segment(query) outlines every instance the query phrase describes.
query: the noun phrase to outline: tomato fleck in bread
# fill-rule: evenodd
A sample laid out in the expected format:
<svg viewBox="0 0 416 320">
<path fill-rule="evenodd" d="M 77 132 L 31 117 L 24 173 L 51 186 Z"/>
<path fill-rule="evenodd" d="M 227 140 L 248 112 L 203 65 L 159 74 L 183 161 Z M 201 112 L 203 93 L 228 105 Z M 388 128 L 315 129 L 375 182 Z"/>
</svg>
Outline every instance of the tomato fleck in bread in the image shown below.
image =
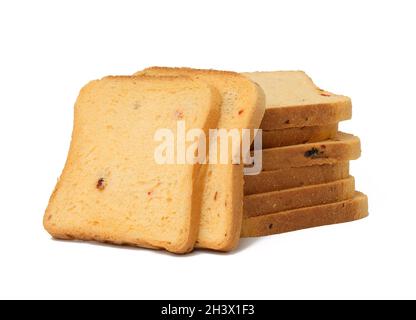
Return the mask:
<svg viewBox="0 0 416 320">
<path fill-rule="evenodd" d="M 201 213 L 201 219 L 196 247 L 227 251 L 231 250 L 237 246 L 240 237 L 243 209 L 243 165 L 233 165 L 230 160 L 230 164 L 209 164 L 207 178 L 203 193 L 203 197 Z M 211 70 L 202 70 L 186 68 L 175 68 L 153 67 L 137 73 L 147 75 L 166 76 L 179 75 L 201 80 L 217 88 L 222 97 L 221 113 L 217 128 L 228 129 L 255 129 L 259 127 L 265 110 L 264 94 L 260 87 L 241 74 L 232 72 Z"/>
<path fill-rule="evenodd" d="M 276 71 L 274 72 L 253 72 L 244 74 L 262 87 L 266 95 L 266 111 L 261 126 L 262 130 L 269 130 L 298 127 L 327 125 L 329 123 L 336 123 L 340 121 L 350 119 L 352 115 L 352 106 L 350 98 L 340 95 L 335 94 L 319 89 L 307 75 L 301 71 Z"/>
<path fill-rule="evenodd" d="M 44 217 L 44 227 L 54 238 L 92 240 L 154 248 L 162 248 L 177 253 L 184 253 L 192 250 L 197 236 L 202 189 L 204 183 L 203 166 L 195 165 L 157 164 L 154 158 L 154 150 L 159 143 L 154 140 L 155 131 L 161 128 L 171 129 L 175 134 L 178 120 L 185 120 L 187 126 L 207 131 L 217 126 L 221 98 L 216 89 L 201 81 L 178 77 L 163 78 L 153 77 L 107 77 L 90 83 L 82 89 L 75 105 L 74 126 L 71 145 L 66 164 L 60 179 L 52 195 Z"/>
<path fill-rule="evenodd" d="M 301 208 L 253 217 L 244 218 L 241 237 L 256 237 L 282 233 L 320 226 L 343 223 L 352 221 L 364 218 L 368 216 L 368 201 L 367 196 L 359 192 L 355 192 L 354 198 L 343 201 L 327 204 Z"/>
</svg>

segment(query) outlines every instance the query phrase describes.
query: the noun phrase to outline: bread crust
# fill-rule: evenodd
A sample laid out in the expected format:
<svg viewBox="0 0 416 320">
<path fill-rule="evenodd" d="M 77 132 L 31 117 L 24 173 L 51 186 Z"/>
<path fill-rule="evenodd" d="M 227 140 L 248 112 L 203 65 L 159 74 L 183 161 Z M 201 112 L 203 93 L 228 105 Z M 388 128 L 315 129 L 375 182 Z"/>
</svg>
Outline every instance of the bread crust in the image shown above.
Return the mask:
<svg viewBox="0 0 416 320">
<path fill-rule="evenodd" d="M 331 103 L 330 105 L 324 104 L 313 104 L 294 107 L 289 107 L 269 106 L 266 111 L 260 127 L 264 130 L 286 129 L 289 128 L 309 126 L 322 126 L 329 123 L 333 123 L 351 119 L 352 115 L 352 104 L 350 99 L 346 98 L 344 101 L 340 101 L 336 103 Z"/>
<path fill-rule="evenodd" d="M 263 149 L 287 146 L 315 142 L 324 141 L 336 137 L 338 130 L 338 123 L 319 126 L 310 126 L 291 128 L 272 130 L 262 130 L 262 145 Z"/>
<path fill-rule="evenodd" d="M 277 234 L 327 225 L 349 222 L 361 219 L 368 216 L 368 199 L 366 195 L 356 191 L 354 197 L 348 200 L 322 205 L 302 208 L 275 213 L 254 217 L 244 219 L 241 237 L 256 237 Z"/>
<path fill-rule="evenodd" d="M 344 161 L 332 164 L 316 165 L 312 166 L 289 168 L 270 171 L 263 171 L 257 175 L 244 176 L 244 191 L 245 195 L 257 194 L 294 188 L 325 183 L 348 178 L 349 174 L 349 161 Z"/>
<path fill-rule="evenodd" d="M 250 195 L 244 197 L 244 217 L 252 217 L 304 207 L 312 206 L 340 201 L 352 198 L 354 194 L 355 186 L 355 182 L 353 177 L 349 177 L 349 178 L 332 182 L 321 184 L 270 192 Z"/>
<path fill-rule="evenodd" d="M 358 159 L 361 154 L 361 148 L 360 139 L 356 136 L 342 132 L 338 132 L 334 138 L 325 141 L 275 148 L 263 149 L 262 158 L 263 156 L 263 171 L 279 170 L 285 168 L 301 167 L 326 164 L 333 164 L 342 161 L 346 161 Z"/>
</svg>

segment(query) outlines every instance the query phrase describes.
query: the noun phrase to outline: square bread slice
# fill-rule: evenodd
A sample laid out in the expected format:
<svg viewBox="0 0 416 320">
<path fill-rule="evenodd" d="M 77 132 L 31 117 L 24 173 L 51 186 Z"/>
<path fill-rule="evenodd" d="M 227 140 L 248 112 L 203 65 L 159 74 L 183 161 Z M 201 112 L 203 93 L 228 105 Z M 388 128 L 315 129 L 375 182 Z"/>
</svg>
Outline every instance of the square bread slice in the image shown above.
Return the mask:
<svg viewBox="0 0 416 320">
<path fill-rule="evenodd" d="M 262 130 L 270 130 L 297 127 L 326 125 L 330 123 L 335 123 L 344 120 L 350 119 L 352 115 L 352 107 L 350 98 L 344 96 L 331 93 L 318 88 L 308 76 L 302 71 L 277 71 L 273 72 L 259 72 L 243 73 L 262 87 L 266 95 L 266 111 L 261 126 Z"/>
<path fill-rule="evenodd" d="M 354 197 L 348 200 L 322 205 L 307 207 L 259 216 L 247 218 L 243 219 L 242 237 L 256 237 L 282 233 L 320 226 L 349 222 L 361 219 L 368 216 L 368 199 L 366 195 L 356 191 Z"/>
<path fill-rule="evenodd" d="M 355 183 L 354 179 L 351 175 L 349 178 L 322 184 L 313 185 L 302 187 L 251 195 L 245 196 L 244 201 L 244 217 L 250 217 L 262 215 L 299 208 L 312 206 L 335 202 L 349 199 L 353 197 L 355 188 Z"/>
<path fill-rule="evenodd" d="M 243 207 L 243 165 L 223 164 L 209 164 L 208 168 L 207 181 L 203 190 L 203 196 L 200 227 L 196 247 L 225 251 L 233 250 L 238 244 L 241 228 Z M 264 114 L 265 106 L 265 98 L 262 89 L 246 77 L 234 72 L 210 70 L 202 70 L 186 68 L 173 68 L 153 67 L 137 73 L 147 75 L 166 76 L 179 75 L 201 80 L 217 88 L 222 97 L 221 113 L 217 128 L 230 129 L 258 129 Z"/>
<path fill-rule="evenodd" d="M 245 195 L 257 194 L 294 188 L 325 183 L 348 178 L 349 176 L 349 161 L 344 161 L 331 164 L 327 164 L 293 168 L 288 168 L 270 171 L 263 171 L 257 175 L 244 176 L 244 189 Z"/>
<path fill-rule="evenodd" d="M 334 123 L 336 124 L 332 124 L 321 126 L 307 126 L 305 127 L 270 130 L 262 130 L 262 145 L 263 149 L 278 147 L 322 141 L 327 140 L 333 138 L 337 135 L 338 129 L 338 123 Z"/>
<path fill-rule="evenodd" d="M 346 161 L 358 159 L 361 154 L 361 150 L 360 139 L 356 136 L 350 134 L 339 132 L 335 137 L 325 141 L 276 148 L 262 149 L 263 165 L 263 171 L 280 170 L 278 169 L 327 164 L 333 164 L 342 161 Z"/>
<path fill-rule="evenodd" d="M 154 157 L 154 150 L 161 143 L 154 140 L 154 134 L 158 129 L 165 128 L 176 134 L 177 120 L 184 120 L 189 128 L 200 128 L 206 132 L 217 125 L 221 98 L 216 89 L 202 81 L 178 77 L 163 78 L 153 77 L 108 77 L 91 82 L 82 89 L 75 105 L 74 126 L 71 145 L 66 164 L 44 215 L 44 227 L 54 238 L 65 239 L 91 240 L 153 248 L 163 248 L 174 253 L 184 253 L 192 250 L 197 237 L 203 180 L 201 165 L 157 164 Z"/>
</svg>

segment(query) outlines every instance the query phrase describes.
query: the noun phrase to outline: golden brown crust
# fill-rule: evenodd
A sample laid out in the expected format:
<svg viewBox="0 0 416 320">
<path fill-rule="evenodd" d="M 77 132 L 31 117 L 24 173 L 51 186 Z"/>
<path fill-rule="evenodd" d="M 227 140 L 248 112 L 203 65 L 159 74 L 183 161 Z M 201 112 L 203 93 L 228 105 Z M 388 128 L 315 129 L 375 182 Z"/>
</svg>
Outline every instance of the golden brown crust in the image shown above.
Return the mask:
<svg viewBox="0 0 416 320">
<path fill-rule="evenodd" d="M 329 105 L 325 104 L 307 105 L 295 107 L 276 107 L 268 106 L 265 113 L 264 117 L 260 126 L 264 130 L 269 130 L 282 129 L 307 126 L 321 126 L 330 123 L 334 123 L 346 120 L 351 119 L 352 115 L 352 107 L 351 100 L 349 99 L 335 103 Z"/>
<path fill-rule="evenodd" d="M 262 130 L 262 145 L 263 149 L 287 146 L 315 142 L 324 141 L 333 138 L 337 135 L 338 129 L 338 123 L 337 123 L 320 126 L 309 126 L 283 129 L 271 130 Z"/>
<path fill-rule="evenodd" d="M 325 183 L 348 178 L 349 174 L 349 162 L 347 161 L 331 164 L 291 168 L 269 171 L 263 171 L 257 175 L 244 176 L 244 189 L 245 195 L 255 194 L 276 191 L 305 186 Z"/>
<path fill-rule="evenodd" d="M 325 141 L 283 147 L 277 148 L 263 149 L 263 170 L 266 171 L 276 170 L 286 168 L 301 167 L 314 165 L 333 164 L 342 161 L 354 160 L 359 158 L 361 154 L 360 138 L 346 133 L 339 132 L 336 137 Z"/>
<path fill-rule="evenodd" d="M 196 71 L 197 72 L 209 74 L 225 75 L 232 76 L 241 77 L 241 74 L 238 73 L 233 71 L 227 71 L 212 69 L 201 69 L 185 67 L 167 67 L 153 66 L 145 69 L 141 71 L 134 73 L 134 75 L 148 75 L 149 70 L 150 71 L 155 72 L 163 72 L 168 71 L 174 73 L 176 72 L 181 74 L 188 73 L 191 75 L 194 75 Z"/>
<path fill-rule="evenodd" d="M 359 192 L 356 192 L 354 198 L 349 200 L 317 206 L 303 208 L 244 219 L 241 237 L 256 237 L 282 233 L 321 226 L 348 222 L 364 218 L 368 216 L 368 201 L 367 196 Z"/>
<path fill-rule="evenodd" d="M 355 186 L 354 177 L 349 177 L 349 178 L 332 182 L 316 185 L 312 185 L 304 187 L 288 189 L 280 191 L 276 191 L 258 194 L 249 195 L 244 197 L 244 218 L 257 216 L 304 207 L 312 206 L 340 201 L 352 198 L 354 194 Z"/>
<path fill-rule="evenodd" d="M 164 245 L 159 247 L 153 246 L 148 243 L 143 241 L 127 242 L 119 241 L 114 239 L 110 236 L 107 237 L 98 235 L 94 236 L 88 235 L 81 232 L 76 234 L 72 235 L 73 232 L 65 234 L 60 231 L 53 232 L 51 231 L 53 238 L 59 240 L 77 240 L 91 242 L 98 242 L 110 244 L 115 245 L 120 245 L 138 247 L 149 249 L 159 250 L 164 249 Z"/>
</svg>

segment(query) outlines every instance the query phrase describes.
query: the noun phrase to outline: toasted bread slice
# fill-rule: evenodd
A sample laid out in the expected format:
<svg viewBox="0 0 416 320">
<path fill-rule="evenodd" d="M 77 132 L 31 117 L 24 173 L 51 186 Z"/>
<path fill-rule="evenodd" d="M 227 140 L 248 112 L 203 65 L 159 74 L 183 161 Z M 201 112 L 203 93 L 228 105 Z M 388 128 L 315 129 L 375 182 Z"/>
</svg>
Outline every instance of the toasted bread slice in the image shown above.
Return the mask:
<svg viewBox="0 0 416 320">
<path fill-rule="evenodd" d="M 231 250 L 237 246 L 241 229 L 243 206 L 243 165 L 233 165 L 230 160 L 230 164 L 212 164 L 208 165 L 207 181 L 203 190 L 203 196 L 200 227 L 196 247 L 225 251 Z M 217 128 L 228 129 L 255 129 L 259 127 L 265 108 L 265 99 L 264 94 L 260 87 L 244 76 L 233 72 L 210 70 L 202 70 L 186 68 L 173 68 L 153 67 L 137 73 L 147 75 L 166 76 L 179 75 L 201 80 L 217 88 L 222 97 L 221 113 Z"/>
<path fill-rule="evenodd" d="M 243 73 L 262 87 L 266 95 L 266 111 L 261 126 L 262 130 L 270 130 L 297 127 L 326 125 L 330 123 L 336 123 L 340 121 L 350 119 L 352 115 L 352 106 L 350 98 L 340 95 L 335 94 L 319 89 L 307 75 L 301 71 L 277 71 L 273 72 L 261 72 Z"/>
<path fill-rule="evenodd" d="M 292 128 L 272 130 L 262 130 L 262 146 L 264 149 L 268 148 L 281 147 L 285 146 L 315 142 L 327 140 L 333 138 L 337 135 L 338 129 L 338 123 L 334 123 L 336 124 L 332 124 L 321 126 L 312 126 L 308 127 Z"/>
<path fill-rule="evenodd" d="M 327 225 L 343 223 L 361 219 L 368 216 L 368 200 L 367 196 L 359 192 L 355 192 L 354 198 L 348 200 L 322 205 L 307 207 L 248 218 L 243 219 L 242 237 L 254 237 L 272 235 L 309 228 Z"/>
<path fill-rule="evenodd" d="M 335 137 L 325 141 L 275 148 L 263 149 L 262 155 L 263 159 L 263 170 L 266 171 L 277 170 L 285 168 L 301 167 L 326 164 L 333 164 L 342 161 L 346 161 L 358 159 L 361 154 L 361 150 L 360 139 L 356 136 L 349 134 L 339 132 Z"/>
<path fill-rule="evenodd" d="M 335 202 L 349 199 L 353 197 L 355 188 L 355 184 L 353 176 L 349 178 L 328 183 L 289 189 L 245 196 L 244 201 L 244 217 L 250 217 L 262 215 L 299 208 L 312 206 Z"/>
<path fill-rule="evenodd" d="M 347 178 L 349 177 L 349 162 L 347 161 L 330 164 L 293 168 L 289 168 L 271 171 L 263 171 L 257 175 L 244 176 L 244 189 L 245 195 L 257 194 L 294 188 L 330 182 Z"/>
<path fill-rule="evenodd" d="M 192 250 L 197 236 L 202 189 L 204 182 L 200 164 L 157 164 L 154 155 L 155 148 L 161 143 L 154 140 L 154 134 L 158 129 L 165 128 L 176 134 L 177 120 L 185 120 L 187 126 L 207 131 L 217 126 L 221 98 L 216 89 L 202 81 L 178 77 L 163 78 L 153 77 L 107 77 L 90 83 L 82 89 L 75 106 L 74 127 L 71 145 L 67 161 L 60 179 L 52 195 L 44 217 L 44 227 L 54 238 L 92 240 L 154 248 L 163 248 L 174 253 L 184 253 Z"/>
</svg>

